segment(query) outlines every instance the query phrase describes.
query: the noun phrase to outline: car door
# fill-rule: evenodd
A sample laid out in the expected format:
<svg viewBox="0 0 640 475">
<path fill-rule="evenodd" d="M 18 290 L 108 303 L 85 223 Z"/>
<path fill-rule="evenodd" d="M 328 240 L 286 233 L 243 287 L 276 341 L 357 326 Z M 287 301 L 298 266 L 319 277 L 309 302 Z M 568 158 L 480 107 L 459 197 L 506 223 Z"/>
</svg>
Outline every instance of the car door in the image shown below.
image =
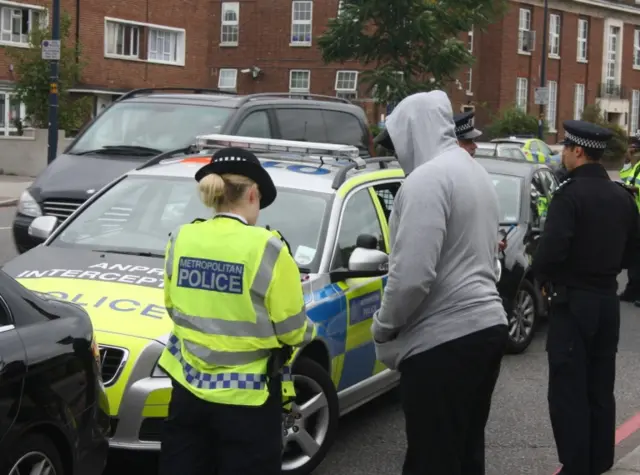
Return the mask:
<svg viewBox="0 0 640 475">
<path fill-rule="evenodd" d="M 539 152 L 543 157 L 544 155 L 545 163 L 549 163 L 551 162 L 551 158 L 554 154 L 553 152 L 547 144 L 541 140 L 537 140 L 539 149 Z"/>
<path fill-rule="evenodd" d="M 370 329 L 373 315 L 380 307 L 382 298 L 383 277 L 349 279 L 336 283 L 345 294 L 347 326 L 343 366 L 338 389 L 341 390 L 352 386 L 372 376 L 384 368 L 381 364 L 376 362 L 375 351 Z M 385 232 L 386 223 L 379 212 L 379 199 L 370 186 L 362 186 L 347 194 L 342 210 L 331 266 L 331 270 L 346 269 L 352 252 L 358 244 L 362 245 L 362 236 L 367 235 L 376 239 L 369 239 L 371 247 L 384 251 L 388 248 Z M 360 236 L 361 242 L 357 243 Z"/>
<path fill-rule="evenodd" d="M 2 295 L 4 287 L 1 281 L 7 277 L 0 274 L 0 441 L 9 432 L 17 417 L 21 402 L 26 372 L 26 352 L 21 339 L 14 325 L 14 321 L 9 307 L 5 299 Z"/>
</svg>

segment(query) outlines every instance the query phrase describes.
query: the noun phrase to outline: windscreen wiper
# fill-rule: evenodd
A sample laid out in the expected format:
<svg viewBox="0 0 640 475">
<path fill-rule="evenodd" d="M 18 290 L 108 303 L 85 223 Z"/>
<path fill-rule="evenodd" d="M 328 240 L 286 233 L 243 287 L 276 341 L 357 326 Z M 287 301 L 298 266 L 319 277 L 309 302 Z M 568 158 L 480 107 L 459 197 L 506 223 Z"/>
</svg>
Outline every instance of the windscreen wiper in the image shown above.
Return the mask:
<svg viewBox="0 0 640 475">
<path fill-rule="evenodd" d="M 75 155 L 102 154 L 107 155 L 111 154 L 118 155 L 151 156 L 157 155 L 163 153 L 161 150 L 148 147 L 131 145 L 109 145 L 98 149 L 82 151 L 83 152 L 73 153 Z"/>
<path fill-rule="evenodd" d="M 102 253 L 117 254 L 139 256 L 144 257 L 165 258 L 164 254 L 145 251 L 129 251 L 123 250 L 101 249 L 97 249 L 92 252 Z"/>
</svg>

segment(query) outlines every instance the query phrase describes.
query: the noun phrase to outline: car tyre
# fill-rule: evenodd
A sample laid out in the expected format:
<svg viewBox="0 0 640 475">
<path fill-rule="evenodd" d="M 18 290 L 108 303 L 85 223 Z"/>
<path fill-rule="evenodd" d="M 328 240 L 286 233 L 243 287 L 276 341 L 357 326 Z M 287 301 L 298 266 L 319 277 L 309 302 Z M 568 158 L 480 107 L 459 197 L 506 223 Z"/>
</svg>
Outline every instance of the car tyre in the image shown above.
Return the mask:
<svg viewBox="0 0 640 475">
<path fill-rule="evenodd" d="M 1 465 L 0 473 L 11 475 L 18 475 L 32 473 L 48 473 L 48 475 L 65 475 L 64 468 L 60 454 L 54 443 L 47 437 L 41 434 L 35 433 L 30 433 L 20 439 L 9 452 L 8 456 Z"/>
<path fill-rule="evenodd" d="M 512 354 L 519 354 L 525 351 L 529 346 L 535 334 L 540 312 L 536 295 L 536 291 L 531 281 L 524 279 L 517 290 L 511 312 L 508 316 L 508 321 L 509 337 L 507 345 L 507 353 Z"/>
<path fill-rule="evenodd" d="M 302 357 L 293 366 L 293 378 L 296 391 L 296 398 L 290 410 L 286 410 L 283 416 L 283 458 L 282 473 L 288 475 L 307 475 L 313 472 L 326 456 L 336 437 L 339 415 L 339 404 L 336 389 L 328 372 L 316 362 L 308 358 Z"/>
</svg>

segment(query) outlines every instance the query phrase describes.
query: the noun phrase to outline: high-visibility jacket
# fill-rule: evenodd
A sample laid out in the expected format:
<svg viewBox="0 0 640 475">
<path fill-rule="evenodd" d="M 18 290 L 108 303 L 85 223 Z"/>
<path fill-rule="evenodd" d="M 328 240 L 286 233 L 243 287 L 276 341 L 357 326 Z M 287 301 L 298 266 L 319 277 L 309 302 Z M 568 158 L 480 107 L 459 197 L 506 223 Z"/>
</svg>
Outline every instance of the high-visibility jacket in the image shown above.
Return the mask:
<svg viewBox="0 0 640 475">
<path fill-rule="evenodd" d="M 185 225 L 172 234 L 165 260 L 165 306 L 174 323 L 174 329 L 158 363 L 172 378 L 201 399 L 214 403 L 253 406 L 263 405 L 268 396 L 267 362 L 273 349 L 304 344 L 315 338 L 316 326 L 306 316 L 299 270 L 287 247 L 278 234 L 259 227 L 249 226 L 234 218 L 219 217 L 209 220 Z M 283 371 L 283 393 L 287 396 L 294 396 L 290 370 L 287 366 Z"/>
<path fill-rule="evenodd" d="M 622 181 L 628 185 L 636 188 L 638 192 L 635 196 L 636 203 L 640 211 L 640 160 L 635 165 L 627 168 L 623 168 L 620 172 L 620 177 Z"/>
</svg>

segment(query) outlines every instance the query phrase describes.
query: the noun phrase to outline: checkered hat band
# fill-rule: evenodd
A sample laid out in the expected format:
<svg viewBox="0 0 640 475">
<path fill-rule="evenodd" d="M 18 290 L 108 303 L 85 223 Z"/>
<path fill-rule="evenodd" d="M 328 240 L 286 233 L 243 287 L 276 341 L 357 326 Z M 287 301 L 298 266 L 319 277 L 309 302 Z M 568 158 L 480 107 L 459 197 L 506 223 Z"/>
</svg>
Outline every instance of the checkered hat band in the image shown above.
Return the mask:
<svg viewBox="0 0 640 475">
<path fill-rule="evenodd" d="M 607 145 L 607 141 L 602 141 L 582 138 L 572 134 L 569 132 L 565 132 L 565 139 L 568 140 L 577 145 L 585 148 L 598 149 L 606 149 Z"/>
<path fill-rule="evenodd" d="M 471 131 L 474 128 L 473 125 L 469 122 L 466 123 L 460 126 L 456 127 L 455 132 L 457 135 Z"/>
</svg>

